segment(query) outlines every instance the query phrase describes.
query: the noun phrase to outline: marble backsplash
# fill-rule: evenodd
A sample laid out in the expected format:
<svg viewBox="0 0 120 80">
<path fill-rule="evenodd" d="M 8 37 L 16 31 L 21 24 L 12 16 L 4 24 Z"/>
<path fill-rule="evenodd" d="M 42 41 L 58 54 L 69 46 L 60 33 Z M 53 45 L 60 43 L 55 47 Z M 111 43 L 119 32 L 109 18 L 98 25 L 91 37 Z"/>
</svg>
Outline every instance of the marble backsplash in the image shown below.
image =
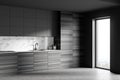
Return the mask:
<svg viewBox="0 0 120 80">
<path fill-rule="evenodd" d="M 38 50 L 44 49 L 47 49 L 49 46 L 53 44 L 53 37 L 27 37 L 23 36 L 25 37 L 19 36 L 21 37 L 17 36 L 1 36 L 0 39 L 0 51 L 26 51 L 33 50 L 34 46 L 35 48 L 35 43 L 39 43 L 38 44 L 37 46 Z"/>
</svg>

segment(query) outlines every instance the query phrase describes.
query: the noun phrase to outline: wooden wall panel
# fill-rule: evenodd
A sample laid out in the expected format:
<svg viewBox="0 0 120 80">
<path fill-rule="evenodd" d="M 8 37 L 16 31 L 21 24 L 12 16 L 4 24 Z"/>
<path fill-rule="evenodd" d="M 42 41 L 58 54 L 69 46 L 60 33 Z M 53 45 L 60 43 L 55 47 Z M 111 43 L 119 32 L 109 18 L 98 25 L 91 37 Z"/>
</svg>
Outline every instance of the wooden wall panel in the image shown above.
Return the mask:
<svg viewBox="0 0 120 80">
<path fill-rule="evenodd" d="M 71 56 L 67 55 L 66 56 L 72 60 L 64 61 L 63 60 L 63 64 L 62 65 L 67 68 L 74 67 L 78 67 L 79 65 L 79 60 L 80 56 L 79 58 L 80 52 L 79 53 L 80 49 L 80 28 L 79 23 L 80 25 L 79 20 L 79 15 L 75 13 L 69 13 L 71 12 L 64 13 L 66 12 L 61 12 L 61 50 L 72 50 L 72 52 Z M 77 54 L 76 56 L 74 55 Z M 64 57 L 62 58 L 64 59 Z"/>
</svg>

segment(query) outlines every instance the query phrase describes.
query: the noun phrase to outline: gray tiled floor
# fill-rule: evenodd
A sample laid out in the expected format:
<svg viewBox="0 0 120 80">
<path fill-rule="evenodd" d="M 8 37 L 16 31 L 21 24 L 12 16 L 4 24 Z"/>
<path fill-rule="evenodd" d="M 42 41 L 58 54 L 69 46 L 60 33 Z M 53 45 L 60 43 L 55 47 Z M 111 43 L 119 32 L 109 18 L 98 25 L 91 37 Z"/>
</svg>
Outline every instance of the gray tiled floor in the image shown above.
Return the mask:
<svg viewBox="0 0 120 80">
<path fill-rule="evenodd" d="M 78 69 L 70 69 L 54 70 L 41 72 L 35 73 L 31 73 L 27 74 L 29 73 L 23 74 L 15 74 L 13 75 L 14 74 L 6 75 L 0 75 L 0 80 L 120 80 L 120 75 L 116 74 L 114 74 L 108 71 L 109 70 L 96 69 L 84 68 L 80 68 Z"/>
</svg>

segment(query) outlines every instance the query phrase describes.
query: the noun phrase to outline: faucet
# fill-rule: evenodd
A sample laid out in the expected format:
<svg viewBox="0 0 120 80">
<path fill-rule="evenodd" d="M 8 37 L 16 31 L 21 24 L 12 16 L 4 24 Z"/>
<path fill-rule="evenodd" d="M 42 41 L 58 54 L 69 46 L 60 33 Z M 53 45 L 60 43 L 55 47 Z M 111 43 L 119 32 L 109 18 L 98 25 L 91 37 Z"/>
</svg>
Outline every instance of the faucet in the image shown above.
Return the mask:
<svg viewBox="0 0 120 80">
<path fill-rule="evenodd" d="M 37 41 L 34 45 L 34 46 L 33 50 L 37 50 L 38 48 L 38 44 Z"/>
</svg>

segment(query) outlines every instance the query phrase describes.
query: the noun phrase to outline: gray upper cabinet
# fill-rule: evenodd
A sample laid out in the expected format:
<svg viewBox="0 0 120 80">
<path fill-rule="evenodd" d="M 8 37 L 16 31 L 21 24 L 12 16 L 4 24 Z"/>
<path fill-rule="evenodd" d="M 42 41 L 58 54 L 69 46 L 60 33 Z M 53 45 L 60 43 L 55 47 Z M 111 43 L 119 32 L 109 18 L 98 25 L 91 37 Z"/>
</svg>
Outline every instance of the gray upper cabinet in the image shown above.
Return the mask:
<svg viewBox="0 0 120 80">
<path fill-rule="evenodd" d="M 0 36 L 9 36 L 9 7 L 6 7 L 0 6 Z"/>
<path fill-rule="evenodd" d="M 36 30 L 36 36 L 51 36 L 52 34 L 51 35 L 52 31 L 52 13 L 53 12 L 47 11 L 36 10 L 36 26 L 35 24 L 36 28 L 35 26 Z"/>
<path fill-rule="evenodd" d="M 47 11 L 36 9 L 25 8 L 15 7 L 0 6 L 0 36 L 39 36 L 37 37 L 44 36 L 52 36 L 53 18 L 53 12 L 51 11 Z"/>
<path fill-rule="evenodd" d="M 11 7 L 10 10 L 10 35 L 13 36 L 22 36 L 23 34 L 23 8 L 19 8 Z"/>
<path fill-rule="evenodd" d="M 24 17 L 23 24 L 24 32 L 24 36 L 35 36 L 35 31 L 36 33 L 35 28 L 35 10 L 34 9 L 30 9 L 24 8 L 23 11 L 24 15 L 23 19 Z"/>
</svg>

